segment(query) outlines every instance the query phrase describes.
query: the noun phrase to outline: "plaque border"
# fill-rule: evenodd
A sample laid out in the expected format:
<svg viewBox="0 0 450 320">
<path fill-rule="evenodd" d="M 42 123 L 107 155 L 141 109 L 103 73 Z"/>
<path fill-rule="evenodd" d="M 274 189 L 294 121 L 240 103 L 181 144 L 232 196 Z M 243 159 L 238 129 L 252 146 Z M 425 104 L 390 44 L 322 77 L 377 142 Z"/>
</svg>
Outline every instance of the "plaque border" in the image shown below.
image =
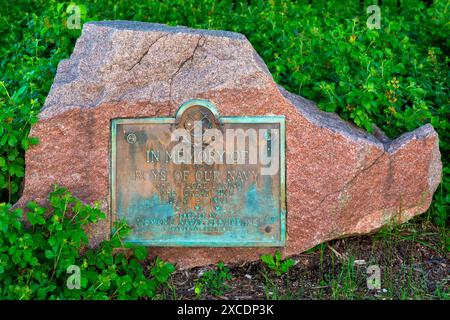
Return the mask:
<svg viewBox="0 0 450 320">
<path fill-rule="evenodd" d="M 201 106 L 209 109 L 220 123 L 276 123 L 280 125 L 280 214 L 280 238 L 276 241 L 242 241 L 227 244 L 204 241 L 192 241 L 174 242 L 154 240 L 127 240 L 124 242 L 128 243 L 153 247 L 255 247 L 284 247 L 286 242 L 287 203 L 286 194 L 286 164 L 285 152 L 286 148 L 285 129 L 285 115 L 233 116 L 220 116 L 218 110 L 212 102 L 202 99 L 191 99 L 181 105 L 177 111 L 175 117 L 158 117 L 114 118 L 110 120 L 110 137 L 109 160 L 109 197 L 110 235 L 114 234 L 114 229 L 113 225 L 117 218 L 115 197 L 115 193 L 117 188 L 115 175 L 116 169 L 116 151 L 117 124 L 175 124 L 181 117 L 184 111 L 193 106 Z"/>
</svg>

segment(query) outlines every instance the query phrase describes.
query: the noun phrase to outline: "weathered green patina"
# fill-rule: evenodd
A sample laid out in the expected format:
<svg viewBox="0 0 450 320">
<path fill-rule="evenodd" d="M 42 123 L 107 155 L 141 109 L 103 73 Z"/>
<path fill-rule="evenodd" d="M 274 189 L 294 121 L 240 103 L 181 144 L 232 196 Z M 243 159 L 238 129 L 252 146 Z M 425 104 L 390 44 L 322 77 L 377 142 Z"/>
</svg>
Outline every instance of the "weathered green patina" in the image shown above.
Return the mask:
<svg viewBox="0 0 450 320">
<path fill-rule="evenodd" d="M 221 117 L 213 104 L 205 100 L 191 100 L 179 107 L 175 118 L 151 118 L 113 119 L 111 123 L 111 168 L 110 173 L 112 222 L 118 219 L 126 219 L 134 230 L 126 241 L 151 246 L 192 246 L 215 247 L 268 246 L 284 246 L 286 226 L 285 161 L 285 116 L 265 116 Z M 181 131 L 181 135 L 174 134 Z"/>
</svg>

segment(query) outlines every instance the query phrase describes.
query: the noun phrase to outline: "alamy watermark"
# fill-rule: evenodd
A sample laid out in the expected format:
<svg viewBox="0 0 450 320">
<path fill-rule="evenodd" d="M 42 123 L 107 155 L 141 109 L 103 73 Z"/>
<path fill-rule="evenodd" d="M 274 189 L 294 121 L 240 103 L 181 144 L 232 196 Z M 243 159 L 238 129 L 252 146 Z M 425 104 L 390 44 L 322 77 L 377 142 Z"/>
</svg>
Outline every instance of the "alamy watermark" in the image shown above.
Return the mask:
<svg viewBox="0 0 450 320">
<path fill-rule="evenodd" d="M 381 27 L 381 10 L 379 6 L 377 5 L 371 5 L 367 7 L 367 11 L 366 11 L 369 16 L 367 20 L 366 24 L 369 29 L 380 29 Z"/>
<path fill-rule="evenodd" d="M 279 172 L 280 164 L 280 130 L 275 128 L 267 129 L 227 129 L 223 131 L 213 128 L 203 130 L 202 121 L 194 121 L 194 127 L 193 134 L 186 129 L 180 128 L 173 131 L 171 135 L 171 141 L 176 143 L 171 150 L 162 153 L 158 150 L 148 149 L 146 152 L 146 162 L 151 163 L 160 162 L 164 156 L 166 162 L 170 161 L 176 164 L 218 164 L 237 165 L 248 164 L 253 165 L 260 164 L 260 175 L 275 175 Z M 133 144 L 136 140 L 132 133 L 126 137 L 127 142 Z"/>
<path fill-rule="evenodd" d="M 80 289 L 81 287 L 81 274 L 80 267 L 76 265 L 70 265 L 67 269 L 66 271 L 69 276 L 66 282 L 67 288 L 71 290 L 76 289 Z"/>
<path fill-rule="evenodd" d="M 65 12 L 69 15 L 68 16 L 66 22 L 66 24 L 67 28 L 73 30 L 77 30 L 81 29 L 82 25 L 82 19 L 86 18 L 86 7 L 82 5 L 70 3 L 67 7 Z"/>
<path fill-rule="evenodd" d="M 377 265 L 371 265 L 367 267 L 366 272 L 368 276 L 367 277 L 367 288 L 370 290 L 380 290 L 381 288 L 381 270 L 379 266 Z"/>
</svg>

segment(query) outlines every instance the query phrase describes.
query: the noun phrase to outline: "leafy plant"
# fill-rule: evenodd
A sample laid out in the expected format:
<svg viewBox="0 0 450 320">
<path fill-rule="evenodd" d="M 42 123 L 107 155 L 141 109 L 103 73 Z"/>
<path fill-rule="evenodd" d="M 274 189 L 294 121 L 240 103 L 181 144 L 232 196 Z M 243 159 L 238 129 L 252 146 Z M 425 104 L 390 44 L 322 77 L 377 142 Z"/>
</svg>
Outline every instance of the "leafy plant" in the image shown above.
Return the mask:
<svg viewBox="0 0 450 320">
<path fill-rule="evenodd" d="M 290 268 L 294 266 L 295 264 L 294 260 L 292 259 L 288 259 L 282 260 L 281 252 L 280 251 L 276 251 L 274 255 L 267 254 L 260 257 L 263 262 L 270 270 L 274 271 L 277 276 L 280 276 L 288 272 Z"/>
<path fill-rule="evenodd" d="M 210 270 L 202 274 L 200 278 L 195 281 L 194 291 L 198 299 L 206 292 L 207 292 L 215 296 L 220 296 L 224 294 L 229 288 L 227 281 L 231 280 L 232 276 L 230 273 L 229 268 L 225 266 L 223 262 L 219 262 L 217 265 L 217 269 Z"/>
<path fill-rule="evenodd" d="M 317 102 L 323 110 L 336 112 L 342 117 L 369 131 L 375 123 L 392 138 L 430 122 L 439 133 L 444 167 L 443 185 L 435 194 L 429 217 L 442 228 L 447 227 L 447 214 L 450 203 L 449 163 L 450 145 L 448 140 L 450 125 L 448 117 L 450 110 L 448 88 L 449 79 L 448 0 L 434 0 L 429 6 L 418 0 L 410 0 L 405 2 L 385 1 L 381 6 L 381 28 L 371 30 L 366 27 L 367 13 L 364 1 L 284 1 L 248 2 L 202 0 L 136 1 L 79 1 L 75 4 L 80 8 L 81 24 L 91 20 L 117 19 L 147 21 L 200 28 L 236 31 L 246 35 L 268 66 L 276 81 L 291 91 Z M 81 30 L 68 28 L 66 22 L 72 12 L 67 10 L 71 2 L 23 0 L 3 3 L 0 8 L 0 201 L 13 203 L 18 199 L 24 174 L 24 152 L 39 141 L 29 135 L 30 128 L 37 120 L 37 115 L 51 86 L 58 62 L 68 57 Z"/>
<path fill-rule="evenodd" d="M 28 225 L 22 220 L 24 213 L 21 209 L 11 210 L 11 204 L 0 204 L 0 299 L 123 299 L 156 298 L 158 288 L 165 285 L 175 268 L 157 258 L 153 265 L 143 266 L 147 256 L 147 248 L 134 246 L 123 246 L 123 239 L 131 230 L 123 220 L 117 223 L 111 239 L 103 242 L 95 249 L 87 247 L 89 241 L 85 229 L 105 217 L 97 205 L 93 206 L 85 205 L 63 188 L 56 187 L 49 197 L 50 211 L 34 202 L 30 202 L 26 214 Z M 75 267 L 80 270 L 80 288 L 71 288 L 67 285 L 68 269 Z M 126 252 L 116 251 L 124 247 L 130 250 Z"/>
<path fill-rule="evenodd" d="M 381 28 L 372 30 L 366 27 L 367 12 L 364 1 L 241 1 L 187 0 L 147 1 L 79 0 L 76 4 L 81 8 L 81 23 L 92 20 L 122 19 L 154 22 L 208 29 L 222 29 L 243 33 L 266 62 L 276 81 L 291 91 L 314 101 L 324 110 L 338 113 L 342 117 L 369 131 L 375 123 L 392 138 L 430 122 L 438 132 L 443 165 L 443 181 L 435 194 L 427 218 L 438 227 L 443 246 L 449 251 L 448 216 L 450 203 L 449 130 L 449 45 L 448 0 L 420 1 L 383 1 L 381 7 Z M 133 249 L 134 254 L 113 253 L 120 246 L 121 236 L 128 228 L 117 224 L 115 237 L 95 250 L 88 249 L 82 255 L 70 242 L 84 246 L 88 242 L 77 226 L 70 226 L 67 214 L 80 211 L 77 217 L 85 215 L 87 220 L 97 221 L 101 214 L 95 207 L 75 206 L 76 202 L 55 193 L 54 203 L 69 201 L 68 209 L 46 209 L 32 203 L 27 213 L 30 225 L 21 223 L 23 212 L 11 209 L 11 204 L 19 198 L 25 167 L 24 155 L 26 150 L 40 141 L 29 134 L 51 86 L 58 63 L 69 56 L 82 30 L 66 28 L 69 2 L 50 0 L 19 1 L 2 1 L 0 8 L 0 195 L 0 213 L 0 296 L 14 298 L 99 298 L 152 297 L 173 267 L 162 262 L 140 269 L 145 258 L 144 249 Z M 73 260 L 80 265 L 84 292 L 65 289 L 66 265 Z M 130 278 L 144 283 L 139 289 L 129 282 Z M 52 218 L 52 210 L 57 212 L 56 216 L 65 218 Z M 81 228 L 87 227 L 90 222 L 84 221 Z M 68 243 L 63 245 L 65 231 Z M 322 262 L 324 247 L 320 246 Z M 81 223 L 76 217 L 72 223 Z"/>
</svg>

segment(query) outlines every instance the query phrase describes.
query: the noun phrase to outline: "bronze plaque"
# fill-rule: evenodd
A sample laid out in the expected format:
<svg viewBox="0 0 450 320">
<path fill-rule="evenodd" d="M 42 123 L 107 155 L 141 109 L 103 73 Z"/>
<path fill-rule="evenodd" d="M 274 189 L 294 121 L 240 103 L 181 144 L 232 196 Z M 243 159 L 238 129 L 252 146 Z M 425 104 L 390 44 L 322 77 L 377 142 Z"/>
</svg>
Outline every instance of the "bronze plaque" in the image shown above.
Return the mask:
<svg viewBox="0 0 450 320">
<path fill-rule="evenodd" d="M 175 118 L 151 118 L 113 119 L 111 125 L 111 206 L 112 220 L 125 219 L 134 230 L 126 241 L 151 246 L 189 246 L 220 247 L 261 246 L 284 246 L 286 213 L 285 184 L 285 116 L 221 117 L 212 103 L 205 100 L 191 100 L 180 107 Z"/>
</svg>

